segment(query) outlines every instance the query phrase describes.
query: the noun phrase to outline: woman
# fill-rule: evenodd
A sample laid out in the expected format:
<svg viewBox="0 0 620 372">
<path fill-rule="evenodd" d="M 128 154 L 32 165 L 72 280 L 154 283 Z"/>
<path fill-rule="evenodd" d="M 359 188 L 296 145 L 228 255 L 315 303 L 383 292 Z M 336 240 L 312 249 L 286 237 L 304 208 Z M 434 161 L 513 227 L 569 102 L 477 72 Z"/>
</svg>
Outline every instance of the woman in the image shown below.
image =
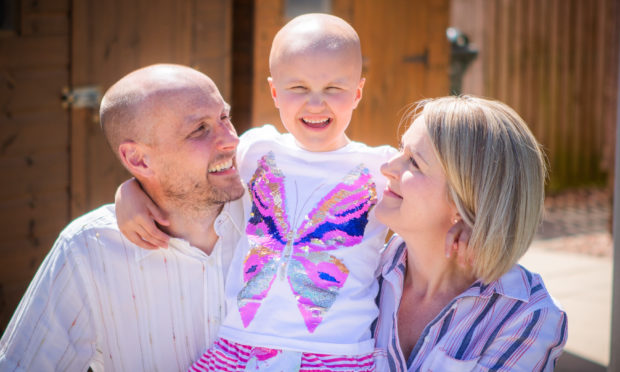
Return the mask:
<svg viewBox="0 0 620 372">
<path fill-rule="evenodd" d="M 473 97 L 447 97 L 423 102 L 406 118 L 414 121 L 403 136 L 401 154 L 383 166 L 382 171 L 388 179 L 388 188 L 375 210 L 377 217 L 396 233 L 386 248 L 378 300 L 381 312 L 374 330 L 378 349 L 386 351 L 389 371 L 521 370 L 526 371 L 552 370 L 566 342 L 567 332 L 566 314 L 554 303 L 539 275 L 531 273 L 516 263 L 529 247 L 541 217 L 544 197 L 545 163 L 540 147 L 522 119 L 511 109 L 502 103 Z M 469 264 L 461 265 L 444 254 L 445 237 L 452 226 L 461 220 L 472 229 L 466 254 L 471 258 Z"/>
</svg>

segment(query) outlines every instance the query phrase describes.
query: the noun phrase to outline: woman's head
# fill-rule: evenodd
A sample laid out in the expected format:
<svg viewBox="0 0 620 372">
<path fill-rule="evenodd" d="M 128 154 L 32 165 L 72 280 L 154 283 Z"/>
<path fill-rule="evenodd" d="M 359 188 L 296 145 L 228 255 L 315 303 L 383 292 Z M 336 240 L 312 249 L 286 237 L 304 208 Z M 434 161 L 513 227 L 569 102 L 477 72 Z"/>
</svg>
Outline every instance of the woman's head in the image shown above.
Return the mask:
<svg viewBox="0 0 620 372">
<path fill-rule="evenodd" d="M 469 245 L 474 251 L 473 275 L 487 282 L 497 279 L 511 268 L 527 250 L 534 236 L 542 214 L 546 170 L 544 156 L 538 143 L 525 123 L 514 110 L 501 102 L 468 96 L 455 97 L 451 96 L 420 102 L 406 118 L 414 123 L 403 136 L 403 140 L 407 139 L 419 124 L 423 126 L 436 160 L 440 165 L 445 178 L 446 203 L 451 204 L 459 215 L 472 229 Z M 413 215 L 409 218 L 425 218 Z"/>
</svg>

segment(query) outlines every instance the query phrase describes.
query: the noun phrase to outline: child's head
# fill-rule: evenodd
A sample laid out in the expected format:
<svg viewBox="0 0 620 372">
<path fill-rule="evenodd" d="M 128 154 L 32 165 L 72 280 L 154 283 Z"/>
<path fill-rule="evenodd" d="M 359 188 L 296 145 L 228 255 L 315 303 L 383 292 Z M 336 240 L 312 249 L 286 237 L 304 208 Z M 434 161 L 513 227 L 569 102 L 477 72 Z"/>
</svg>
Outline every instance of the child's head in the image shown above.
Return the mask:
<svg viewBox="0 0 620 372">
<path fill-rule="evenodd" d="M 345 21 L 337 17 L 325 14 L 307 14 L 295 18 L 285 25 L 276 35 L 273 41 L 269 61 L 271 76 L 268 80 L 272 96 L 284 126 L 295 138 L 299 146 L 310 151 L 331 151 L 345 146 L 349 141 L 345 133 L 351 119 L 352 113 L 361 99 L 364 80 L 361 76 L 362 60 L 359 37 L 353 28 Z"/>
</svg>

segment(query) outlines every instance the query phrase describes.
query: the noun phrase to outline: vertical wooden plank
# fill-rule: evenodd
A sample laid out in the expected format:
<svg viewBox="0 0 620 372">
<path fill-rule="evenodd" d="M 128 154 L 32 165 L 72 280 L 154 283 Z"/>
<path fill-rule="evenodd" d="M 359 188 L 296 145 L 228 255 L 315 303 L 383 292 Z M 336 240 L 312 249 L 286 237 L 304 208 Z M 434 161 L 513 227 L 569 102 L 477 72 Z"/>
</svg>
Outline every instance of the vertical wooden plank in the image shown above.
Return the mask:
<svg viewBox="0 0 620 372">
<path fill-rule="evenodd" d="M 498 64 L 496 77 L 497 81 L 497 85 L 496 98 L 502 101 L 508 101 L 507 87 L 508 85 L 508 72 L 509 58 L 508 54 L 511 41 L 509 37 L 510 33 L 510 19 L 509 10 L 510 0 L 501 0 L 497 2 L 497 16 L 496 25 L 498 26 L 496 43 L 497 63 Z"/>
<path fill-rule="evenodd" d="M 600 178 L 600 173 L 598 167 L 596 144 L 594 144 L 597 125 L 595 121 L 595 109 L 596 103 L 594 100 L 597 88 L 593 85 L 595 81 L 595 59 L 597 56 L 597 51 L 593 48 L 596 44 L 596 30 L 594 17 L 595 13 L 594 8 L 601 1 L 593 1 L 584 3 L 584 60 L 582 72 L 584 81 L 584 87 L 580 98 L 583 103 L 583 108 L 580 129 L 583 143 L 584 141 L 582 171 L 586 177 L 595 181 Z"/>
<path fill-rule="evenodd" d="M 548 123 L 544 124 L 548 126 L 548 136 L 544 142 L 546 151 L 549 159 L 554 158 L 558 150 L 557 147 L 558 137 L 562 135 L 558 128 L 558 120 L 559 72 L 560 68 L 559 57 L 560 50 L 559 49 L 559 16 L 560 0 L 551 0 L 550 9 L 551 7 L 551 14 L 549 31 L 550 45 L 549 49 L 550 53 L 549 74 L 550 93 L 549 102 L 549 110 L 550 114 Z"/>
<path fill-rule="evenodd" d="M 559 91 L 562 92 L 559 98 L 559 118 L 558 127 L 563 136 L 558 139 L 558 150 L 551 162 L 551 187 L 554 182 L 560 186 L 566 182 L 566 174 L 568 169 L 569 143 L 570 134 L 569 115 L 568 111 L 570 107 L 568 100 L 569 96 L 567 93 L 570 89 L 571 76 L 569 71 L 570 55 L 570 46 L 569 42 L 570 38 L 570 29 L 572 26 L 570 16 L 570 5 L 565 2 L 560 8 L 560 32 L 560 42 L 559 46 L 560 54 L 560 62 Z"/>
<path fill-rule="evenodd" d="M 593 119 L 593 123 L 601 123 L 604 125 L 595 125 L 594 140 L 597 148 L 601 151 L 600 154 L 599 162 L 596 166 L 611 173 L 613 168 L 609 162 L 611 160 L 607 155 L 607 150 L 605 144 L 607 142 L 606 135 L 606 127 L 604 123 L 604 99 L 605 71 L 605 60 L 604 56 L 605 44 L 605 30 L 607 22 L 606 7 L 607 0 L 601 0 L 596 2 L 595 26 L 594 35 L 595 33 L 594 49 L 596 54 L 595 59 L 594 74 Z M 611 184 L 608 188 L 611 190 Z"/>
<path fill-rule="evenodd" d="M 571 145 L 572 149 L 570 159 L 569 178 L 574 179 L 578 177 L 578 171 L 581 164 L 581 157 L 579 156 L 582 149 L 582 144 L 578 135 L 579 125 L 579 120 L 582 110 L 582 104 L 578 99 L 583 86 L 583 79 L 580 73 L 582 69 L 583 59 L 582 51 L 584 47 L 583 42 L 583 11 L 582 13 L 583 2 L 575 1 L 571 5 L 571 12 L 574 17 L 574 21 L 571 33 L 573 38 L 570 58 L 573 63 L 571 70 L 571 75 L 572 88 L 569 92 L 570 96 L 570 107 L 571 105 L 570 115 Z"/>
<path fill-rule="evenodd" d="M 427 43 L 429 51 L 429 58 L 430 70 L 426 75 L 428 79 L 424 89 L 434 96 L 441 96 L 449 94 L 449 82 L 445 75 L 449 67 L 450 46 L 446 38 L 445 31 L 448 27 L 449 1 L 445 0 L 431 0 L 429 8 L 429 21 L 427 25 L 428 29 L 427 33 L 428 37 Z M 415 11 L 415 8 L 411 7 L 411 12 Z"/>
<path fill-rule="evenodd" d="M 254 77 L 253 73 L 254 65 L 253 55 L 254 45 L 254 0 L 233 0 L 232 21 L 233 28 L 232 45 L 231 105 L 231 112 L 234 125 L 239 134 L 252 127 L 252 117 L 253 89 L 247 89 L 253 86 Z"/>
<path fill-rule="evenodd" d="M 507 100 L 511 102 L 511 106 L 518 112 L 522 112 L 523 102 L 521 93 L 523 89 L 521 86 L 523 79 L 523 73 L 524 62 L 523 57 L 524 53 L 523 30 L 523 3 L 511 1 L 509 5 L 509 17 L 511 20 L 511 26 L 509 32 L 509 52 L 508 63 L 509 61 L 508 73 Z"/>
<path fill-rule="evenodd" d="M 208 1 L 200 0 L 192 0 L 192 14 L 190 19 L 192 27 L 185 29 L 192 34 L 185 37 L 186 32 L 178 32 L 177 37 L 182 39 L 191 40 L 191 49 L 188 56 L 190 65 L 211 77 L 218 87 L 223 97 L 229 102 L 232 98 L 232 43 L 233 25 L 232 21 L 233 1 L 229 0 Z M 177 26 L 181 31 L 184 27 L 180 22 Z M 185 17 L 179 18 L 179 22 L 183 21 Z M 243 88 L 247 90 L 247 85 Z"/>
<path fill-rule="evenodd" d="M 606 17 L 605 39 L 606 47 L 604 48 L 605 70 L 606 79 L 603 87 L 604 95 L 604 121 L 606 124 L 606 139 L 605 146 L 607 159 L 613 159 L 614 159 L 615 149 L 618 144 L 615 140 L 616 122 L 618 117 L 620 117 L 620 109 L 617 104 L 620 95 L 618 87 L 615 83 L 620 77 L 620 73 L 618 67 L 620 64 L 620 3 L 616 0 L 608 0 L 606 3 Z M 614 179 L 611 170 L 615 168 L 611 165 L 613 161 L 609 160 L 609 165 L 610 181 Z"/>
<path fill-rule="evenodd" d="M 521 114 L 531 128 L 533 133 L 537 136 L 537 129 L 538 123 L 533 114 L 533 108 L 536 104 L 536 99 L 535 68 L 536 55 L 537 51 L 536 25 L 538 21 L 537 17 L 538 5 L 535 0 L 528 0 L 524 2 L 526 18 L 524 24 L 524 52 L 522 58 L 524 58 L 524 79 L 527 83 L 528 88 L 523 90 L 521 94 L 524 100 Z"/>
<path fill-rule="evenodd" d="M 87 114 L 83 111 L 72 110 L 70 114 L 70 190 L 71 194 L 70 201 L 70 216 L 75 217 L 83 213 L 86 209 L 87 202 L 86 175 L 86 132 L 83 123 L 87 122 Z M 72 15 L 71 20 L 72 25 L 71 46 L 71 60 L 72 64 L 71 69 L 70 86 L 74 85 L 74 81 L 85 81 L 89 71 L 90 61 L 85 58 L 89 55 L 85 49 L 89 43 L 87 30 L 90 11 L 89 2 L 77 0 L 71 0 Z M 74 32 L 79 29 L 82 32 Z"/>
<path fill-rule="evenodd" d="M 273 39 L 278 30 L 285 24 L 284 15 L 284 0 L 258 0 L 254 2 L 255 9 L 254 22 L 255 26 L 254 39 L 254 57 L 253 61 L 254 65 L 254 77 L 252 86 L 253 92 L 252 126 L 259 126 L 266 123 L 270 123 L 277 127 L 280 131 L 284 131 L 284 127 L 281 124 L 278 111 L 275 107 L 269 91 L 267 79 L 270 75 L 268 62 L 271 45 Z"/>
<path fill-rule="evenodd" d="M 486 70 L 484 81 L 485 91 L 485 95 L 492 98 L 497 97 L 496 80 L 495 82 L 497 71 L 497 40 L 496 42 L 497 19 L 496 2 L 492 0 L 485 0 L 485 17 L 487 26 L 485 34 L 485 45 L 487 45 L 487 53 L 485 54 L 484 63 Z"/>
<path fill-rule="evenodd" d="M 536 124 L 535 133 L 538 139 L 545 142 L 548 138 L 548 126 L 550 105 L 549 98 L 549 54 L 550 50 L 549 43 L 549 38 L 545 36 L 549 34 L 550 2 L 547 0 L 539 3 L 537 12 L 538 19 L 535 23 L 536 47 L 534 55 L 535 59 L 534 68 L 534 80 L 532 84 L 536 93 L 531 106 L 532 114 Z"/>
</svg>

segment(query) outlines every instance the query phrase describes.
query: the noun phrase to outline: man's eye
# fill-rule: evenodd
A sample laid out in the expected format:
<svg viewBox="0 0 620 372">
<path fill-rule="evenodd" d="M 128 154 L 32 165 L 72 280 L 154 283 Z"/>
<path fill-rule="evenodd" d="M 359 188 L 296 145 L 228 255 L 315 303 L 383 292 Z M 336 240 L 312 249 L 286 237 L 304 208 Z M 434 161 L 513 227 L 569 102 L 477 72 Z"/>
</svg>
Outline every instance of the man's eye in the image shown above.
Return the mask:
<svg viewBox="0 0 620 372">
<path fill-rule="evenodd" d="M 207 127 L 203 124 L 202 124 L 193 131 L 190 133 L 189 137 L 195 138 L 193 137 L 198 137 L 207 132 Z"/>
<path fill-rule="evenodd" d="M 224 121 L 229 120 L 231 120 L 232 116 L 233 115 L 227 114 L 225 114 L 221 116 L 220 120 Z"/>
</svg>

